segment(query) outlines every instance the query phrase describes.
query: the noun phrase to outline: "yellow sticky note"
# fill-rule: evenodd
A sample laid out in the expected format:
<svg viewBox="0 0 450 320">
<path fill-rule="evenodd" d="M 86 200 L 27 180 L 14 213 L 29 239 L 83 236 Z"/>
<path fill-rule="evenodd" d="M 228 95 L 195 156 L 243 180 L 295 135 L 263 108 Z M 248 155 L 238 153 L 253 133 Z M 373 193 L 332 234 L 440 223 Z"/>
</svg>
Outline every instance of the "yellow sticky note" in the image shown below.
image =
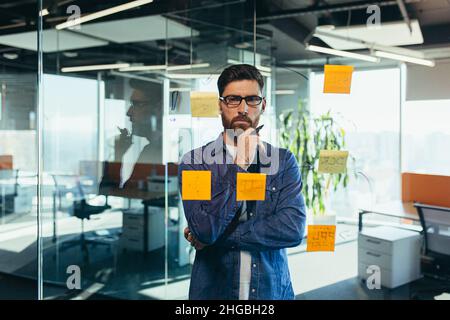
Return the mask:
<svg viewBox="0 0 450 320">
<path fill-rule="evenodd" d="M 249 200 L 250 201 L 257 200 L 261 200 L 261 201 L 265 200 L 266 180 L 266 174 L 254 173 L 237 173 L 237 181 L 236 200 L 239 201 Z"/>
<path fill-rule="evenodd" d="M 187 170 L 182 172 L 182 200 L 211 200 L 211 171 L 201 170 Z"/>
<path fill-rule="evenodd" d="M 326 150 L 320 150 L 319 159 L 319 167 L 318 169 L 319 173 L 342 173 L 346 172 L 347 162 L 348 157 L 349 153 L 348 151 Z"/>
<path fill-rule="evenodd" d="M 335 251 L 335 243 L 336 225 L 308 225 L 307 242 L 307 251 Z"/>
<path fill-rule="evenodd" d="M 348 94 L 350 93 L 352 76 L 353 70 L 353 66 L 331 65 L 325 65 L 324 70 L 324 93 L 339 93 Z"/>
<path fill-rule="evenodd" d="M 192 117 L 218 117 L 218 98 L 217 93 L 211 92 L 191 92 L 190 96 L 190 100 L 191 110 Z"/>
</svg>

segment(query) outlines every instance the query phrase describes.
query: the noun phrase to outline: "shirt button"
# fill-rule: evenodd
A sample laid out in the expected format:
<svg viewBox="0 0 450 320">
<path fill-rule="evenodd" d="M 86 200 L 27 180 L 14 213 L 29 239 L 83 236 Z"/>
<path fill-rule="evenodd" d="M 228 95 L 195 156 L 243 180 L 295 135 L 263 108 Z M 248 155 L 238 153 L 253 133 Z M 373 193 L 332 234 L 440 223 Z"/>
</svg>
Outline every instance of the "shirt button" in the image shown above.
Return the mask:
<svg viewBox="0 0 450 320">
<path fill-rule="evenodd" d="M 253 288 L 251 289 L 252 293 L 253 293 L 257 290 Z"/>
<path fill-rule="evenodd" d="M 232 246 L 231 249 L 235 249 L 235 246 Z"/>
<path fill-rule="evenodd" d="M 254 215 L 253 214 L 251 211 L 249 214 L 250 217 Z"/>
<path fill-rule="evenodd" d="M 276 191 L 276 187 L 272 187 L 272 191 Z"/>
<path fill-rule="evenodd" d="M 256 268 L 256 264 L 253 264 L 253 267 Z"/>
</svg>

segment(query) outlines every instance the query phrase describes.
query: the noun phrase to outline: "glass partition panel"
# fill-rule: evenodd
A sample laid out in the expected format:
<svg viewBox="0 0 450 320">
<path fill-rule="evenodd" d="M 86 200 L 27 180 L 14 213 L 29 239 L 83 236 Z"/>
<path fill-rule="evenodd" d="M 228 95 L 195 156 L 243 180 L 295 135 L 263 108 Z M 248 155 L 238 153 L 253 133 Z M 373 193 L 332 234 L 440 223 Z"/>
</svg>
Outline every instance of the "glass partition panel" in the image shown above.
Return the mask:
<svg viewBox="0 0 450 320">
<path fill-rule="evenodd" d="M 22 293 L 9 290 L 8 299 L 37 299 L 37 278 L 38 274 L 37 263 L 37 208 L 38 204 L 37 193 L 37 103 L 38 99 L 37 72 L 38 68 L 37 23 L 37 15 L 31 19 L 27 19 L 24 15 L 12 15 L 2 8 L 1 11 L 0 26 L 0 272 L 3 284 L 9 283 L 8 279 L 27 278 L 19 281 L 25 285 Z M 37 13 L 37 1 L 31 1 L 16 5 L 17 10 Z"/>
<path fill-rule="evenodd" d="M 103 296 L 124 299 L 187 299 L 191 270 L 195 252 L 184 237 L 185 219 L 181 201 L 178 179 L 178 164 L 183 154 L 216 138 L 223 128 L 218 113 L 208 118 L 192 117 L 191 94 L 198 92 L 217 93 L 217 77 L 226 66 L 236 63 L 270 64 L 270 52 L 254 54 L 253 15 L 245 16 L 252 4 L 244 1 L 231 1 L 207 4 L 197 1 L 186 3 L 171 3 L 165 6 L 150 3 L 122 12 L 80 24 L 75 23 L 76 13 L 87 14 L 116 5 L 112 2 L 99 4 L 89 3 L 79 7 L 63 4 L 44 18 L 43 43 L 43 159 L 42 201 L 45 205 L 42 214 L 44 230 L 43 266 L 44 284 L 52 283 L 62 289 L 59 295 L 44 289 L 44 298 L 87 299 Z M 268 85 L 265 95 L 272 93 Z M 264 75 L 270 80 L 270 71 Z"/>
</svg>

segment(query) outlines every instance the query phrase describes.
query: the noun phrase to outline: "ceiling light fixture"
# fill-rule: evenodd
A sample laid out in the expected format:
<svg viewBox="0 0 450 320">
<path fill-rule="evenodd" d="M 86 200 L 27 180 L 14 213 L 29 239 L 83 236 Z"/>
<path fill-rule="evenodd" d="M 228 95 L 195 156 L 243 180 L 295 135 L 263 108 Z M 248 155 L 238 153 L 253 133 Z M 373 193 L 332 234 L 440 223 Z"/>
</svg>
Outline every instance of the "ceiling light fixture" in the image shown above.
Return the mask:
<svg viewBox="0 0 450 320">
<path fill-rule="evenodd" d="M 39 16 L 43 17 L 44 16 L 48 15 L 49 13 L 48 9 L 46 8 L 44 9 L 39 12 Z"/>
<path fill-rule="evenodd" d="M 69 21 L 56 25 L 56 29 L 60 30 L 66 28 L 75 26 L 86 22 L 106 16 L 110 15 L 143 5 L 153 2 L 153 0 L 138 0 L 132 1 L 127 3 L 103 10 L 90 14 L 88 14 L 78 19 L 69 20 Z"/>
<path fill-rule="evenodd" d="M 172 73 L 174 74 L 169 74 L 165 75 L 169 78 L 174 79 L 191 79 L 206 78 L 217 77 L 220 75 L 216 74 L 178 74 Z"/>
<path fill-rule="evenodd" d="M 122 72 L 139 71 L 146 71 L 163 70 L 167 68 L 167 66 L 165 65 L 136 65 L 127 67 L 123 68 L 121 68 L 118 70 Z"/>
<path fill-rule="evenodd" d="M 251 47 L 252 45 L 251 43 L 247 42 L 243 42 L 239 43 L 237 43 L 233 46 L 236 48 L 241 49 L 247 49 Z"/>
<path fill-rule="evenodd" d="M 399 61 L 422 65 L 430 67 L 434 67 L 436 63 L 432 60 L 422 59 L 405 55 L 398 54 L 382 51 L 378 51 L 377 49 L 374 54 L 378 57 L 380 57 Z"/>
<path fill-rule="evenodd" d="M 273 70 L 269 67 L 264 66 L 260 65 L 256 65 L 255 67 L 261 71 L 269 73 Z"/>
<path fill-rule="evenodd" d="M 3 57 L 9 60 L 14 60 L 18 58 L 20 56 L 16 53 L 3 53 Z"/>
<path fill-rule="evenodd" d="M 181 87 L 177 88 L 171 88 L 170 87 L 169 92 L 187 92 L 191 91 L 191 88 L 189 87 Z"/>
<path fill-rule="evenodd" d="M 233 59 L 227 59 L 227 63 L 230 64 L 239 64 L 243 63 L 243 62 Z"/>
<path fill-rule="evenodd" d="M 379 58 L 368 55 L 359 54 L 351 52 L 339 50 L 313 45 L 307 45 L 306 48 L 307 50 L 317 52 L 333 55 L 338 56 L 350 58 L 366 61 L 376 63 L 377 63 L 381 60 Z"/>
<path fill-rule="evenodd" d="M 127 63 L 116 63 L 118 64 L 113 64 L 93 65 L 80 66 L 70 67 L 63 67 L 60 71 L 66 73 L 69 72 L 75 72 L 88 71 L 103 70 L 107 70 L 125 68 L 129 66 L 129 64 Z"/>
<path fill-rule="evenodd" d="M 276 95 L 291 95 L 295 94 L 295 90 L 275 90 L 273 93 Z"/>
<path fill-rule="evenodd" d="M 25 22 L 19 22 L 12 24 L 8 25 L 0 26 L 0 30 L 4 30 L 18 27 L 26 26 L 28 24 Z"/>
<path fill-rule="evenodd" d="M 119 69 L 119 71 L 123 72 L 138 71 L 149 71 L 164 70 L 171 71 L 180 70 L 184 70 L 198 68 L 203 68 L 208 67 L 211 65 L 208 63 L 203 63 L 199 64 L 195 64 L 177 65 L 170 66 L 164 65 L 137 65 L 131 66 L 124 68 Z"/>
<path fill-rule="evenodd" d="M 70 58 L 74 58 L 78 56 L 78 54 L 79 53 L 75 52 L 66 51 L 62 53 L 65 57 Z"/>
<path fill-rule="evenodd" d="M 203 68 L 208 67 L 211 65 L 208 63 L 200 63 L 198 64 L 192 64 L 180 65 L 168 66 L 167 69 L 169 71 L 180 70 L 184 70 L 196 68 Z"/>
</svg>

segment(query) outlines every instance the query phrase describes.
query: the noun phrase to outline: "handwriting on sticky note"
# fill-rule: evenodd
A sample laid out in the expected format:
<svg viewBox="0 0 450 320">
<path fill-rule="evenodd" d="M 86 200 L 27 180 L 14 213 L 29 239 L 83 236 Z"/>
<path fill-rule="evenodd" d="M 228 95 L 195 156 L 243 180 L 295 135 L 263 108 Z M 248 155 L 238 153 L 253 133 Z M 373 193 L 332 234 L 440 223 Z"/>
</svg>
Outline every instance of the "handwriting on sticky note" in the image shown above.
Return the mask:
<svg viewBox="0 0 450 320">
<path fill-rule="evenodd" d="M 218 113 L 218 97 L 216 93 L 212 92 L 191 92 L 190 96 L 190 100 L 191 110 L 192 117 L 217 117 Z"/>
<path fill-rule="evenodd" d="M 338 93 L 349 94 L 351 89 L 351 83 L 353 70 L 353 66 L 331 65 L 325 65 L 324 70 L 324 93 Z"/>
<path fill-rule="evenodd" d="M 237 173 L 237 181 L 236 200 L 239 201 L 250 200 L 248 201 L 261 200 L 261 201 L 265 200 L 266 180 L 266 174 L 254 173 Z"/>
<path fill-rule="evenodd" d="M 211 171 L 199 170 L 183 170 L 182 173 L 182 200 L 211 200 Z"/>
<path fill-rule="evenodd" d="M 319 167 L 318 169 L 319 173 L 342 173 L 346 172 L 347 163 L 348 155 L 349 155 L 348 151 L 328 150 L 320 150 L 319 159 Z"/>
<path fill-rule="evenodd" d="M 335 243 L 336 225 L 308 225 L 307 244 L 307 251 L 335 251 Z"/>
</svg>

